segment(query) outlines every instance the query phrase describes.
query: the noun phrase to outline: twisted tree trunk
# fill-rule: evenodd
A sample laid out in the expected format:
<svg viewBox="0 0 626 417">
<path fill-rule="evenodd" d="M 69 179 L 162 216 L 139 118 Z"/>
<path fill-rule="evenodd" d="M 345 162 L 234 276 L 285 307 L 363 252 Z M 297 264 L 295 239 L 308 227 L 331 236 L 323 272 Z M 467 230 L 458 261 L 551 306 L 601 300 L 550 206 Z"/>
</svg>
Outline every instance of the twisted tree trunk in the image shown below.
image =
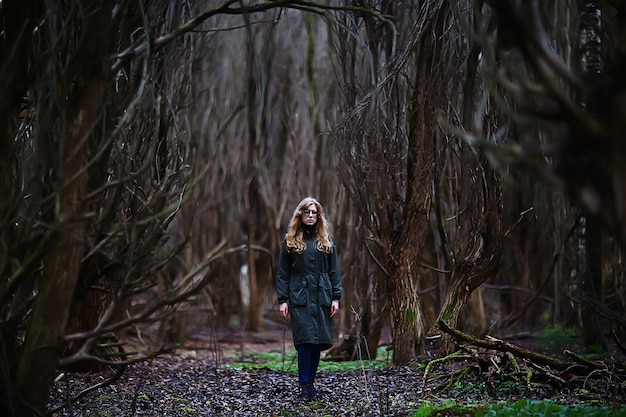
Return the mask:
<svg viewBox="0 0 626 417">
<path fill-rule="evenodd" d="M 109 29 L 112 9 L 100 1 L 81 4 L 85 14 L 79 17 L 83 20 L 83 37 L 76 53 L 76 85 L 64 87 L 71 91 L 67 105 L 65 136 L 58 138 L 62 150 L 55 196 L 56 201 L 53 221 L 49 233 L 57 233 L 56 245 L 44 260 L 41 285 L 26 337 L 24 350 L 19 362 L 15 386 L 20 399 L 32 410 L 33 415 L 45 413 L 49 388 L 61 354 L 63 340 L 84 251 L 84 202 L 87 186 L 87 165 L 89 157 L 88 138 L 100 115 L 104 91 L 109 81 Z M 59 8 L 48 13 L 63 15 L 63 8 Z M 55 104 L 62 107 L 62 103 Z"/>
</svg>

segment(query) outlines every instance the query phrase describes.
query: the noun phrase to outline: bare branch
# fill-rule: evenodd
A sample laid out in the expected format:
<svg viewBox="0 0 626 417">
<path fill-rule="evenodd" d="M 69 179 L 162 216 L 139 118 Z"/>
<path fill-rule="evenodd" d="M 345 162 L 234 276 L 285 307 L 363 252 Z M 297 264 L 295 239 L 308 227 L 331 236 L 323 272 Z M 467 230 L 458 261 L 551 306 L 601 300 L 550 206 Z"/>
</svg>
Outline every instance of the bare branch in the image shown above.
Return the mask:
<svg viewBox="0 0 626 417">
<path fill-rule="evenodd" d="M 116 371 L 112 376 L 108 378 L 103 381 L 84 389 L 74 396 L 68 400 L 70 404 L 81 398 L 85 397 L 88 393 L 107 386 L 117 381 L 123 374 L 126 369 L 126 366 L 122 366 L 116 370 Z M 68 405 L 64 403 L 48 411 L 48 415 L 54 415 L 63 409 Z"/>
<path fill-rule="evenodd" d="M 201 24 L 212 17 L 220 14 L 233 15 L 245 15 L 262 12 L 278 8 L 287 8 L 316 13 L 321 14 L 328 11 L 349 11 L 363 13 L 383 18 L 382 14 L 371 8 L 358 6 L 336 6 L 321 4 L 315 2 L 292 0 L 278 0 L 265 2 L 236 8 L 232 7 L 235 3 L 239 3 L 239 0 L 229 0 L 218 7 L 203 11 L 187 22 L 181 25 L 173 31 L 157 38 L 151 41 L 156 50 L 166 45 L 178 37 L 194 30 Z M 112 71 L 118 71 L 124 63 L 130 59 L 143 53 L 149 46 L 150 42 L 143 42 L 138 45 L 129 47 L 124 51 L 113 56 Z"/>
</svg>

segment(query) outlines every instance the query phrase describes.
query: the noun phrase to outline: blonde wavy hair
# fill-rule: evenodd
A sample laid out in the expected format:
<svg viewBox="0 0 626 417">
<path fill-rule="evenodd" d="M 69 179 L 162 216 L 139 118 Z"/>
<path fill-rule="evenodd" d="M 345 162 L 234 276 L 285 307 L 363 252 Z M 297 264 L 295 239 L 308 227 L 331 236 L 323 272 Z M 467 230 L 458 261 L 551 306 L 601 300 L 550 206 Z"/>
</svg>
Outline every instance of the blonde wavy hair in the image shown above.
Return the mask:
<svg viewBox="0 0 626 417">
<path fill-rule="evenodd" d="M 299 203 L 294 211 L 288 227 L 288 229 L 285 240 L 288 252 L 292 251 L 300 254 L 306 249 L 306 245 L 303 239 L 303 234 L 302 211 L 312 204 L 314 204 L 318 213 L 317 220 L 315 227 L 315 244 L 317 249 L 328 254 L 333 246 L 329 224 L 326 218 L 321 204 L 313 197 L 306 197 Z"/>
</svg>

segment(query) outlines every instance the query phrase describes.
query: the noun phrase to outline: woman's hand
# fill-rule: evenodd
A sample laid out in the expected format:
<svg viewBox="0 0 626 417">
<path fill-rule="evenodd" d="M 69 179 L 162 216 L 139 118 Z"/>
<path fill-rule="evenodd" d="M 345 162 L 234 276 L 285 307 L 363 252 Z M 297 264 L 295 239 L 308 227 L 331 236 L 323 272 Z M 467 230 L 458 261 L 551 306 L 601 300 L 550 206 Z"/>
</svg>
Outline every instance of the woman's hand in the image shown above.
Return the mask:
<svg viewBox="0 0 626 417">
<path fill-rule="evenodd" d="M 288 318 L 289 310 L 287 301 L 283 303 L 281 303 L 279 307 L 280 313 L 285 320 L 289 319 Z"/>
<path fill-rule="evenodd" d="M 339 302 L 338 300 L 334 300 L 331 302 L 330 313 L 330 317 L 332 317 L 338 312 L 339 308 Z"/>
</svg>

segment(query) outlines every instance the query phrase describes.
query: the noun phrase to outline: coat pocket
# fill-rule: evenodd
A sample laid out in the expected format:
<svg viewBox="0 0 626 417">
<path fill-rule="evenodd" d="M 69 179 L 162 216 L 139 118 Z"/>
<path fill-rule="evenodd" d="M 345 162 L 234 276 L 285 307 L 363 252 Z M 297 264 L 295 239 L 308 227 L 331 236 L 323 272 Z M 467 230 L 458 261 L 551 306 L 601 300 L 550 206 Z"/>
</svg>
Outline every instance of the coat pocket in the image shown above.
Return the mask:
<svg viewBox="0 0 626 417">
<path fill-rule="evenodd" d="M 305 275 L 297 275 L 292 278 L 290 285 L 289 294 L 289 303 L 291 307 L 304 306 L 307 304 L 307 281 Z"/>
<path fill-rule="evenodd" d="M 318 298 L 320 306 L 327 307 L 331 306 L 332 296 L 332 286 L 330 278 L 327 273 L 322 273 L 319 278 L 318 293 Z"/>
</svg>

